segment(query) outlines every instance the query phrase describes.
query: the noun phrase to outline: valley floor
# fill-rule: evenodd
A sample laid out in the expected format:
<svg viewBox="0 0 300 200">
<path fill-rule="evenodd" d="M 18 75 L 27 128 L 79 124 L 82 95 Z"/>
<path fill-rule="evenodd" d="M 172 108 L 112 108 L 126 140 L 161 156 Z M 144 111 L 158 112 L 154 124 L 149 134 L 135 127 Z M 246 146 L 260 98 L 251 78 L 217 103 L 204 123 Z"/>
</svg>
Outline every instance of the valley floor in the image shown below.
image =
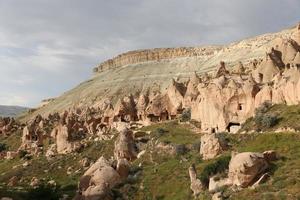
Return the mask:
<svg viewBox="0 0 300 200">
<path fill-rule="evenodd" d="M 203 161 L 199 154 L 200 134 L 195 133 L 189 124 L 180 124 L 176 121 L 158 124 L 142 128 L 141 133 L 150 132 L 150 134 L 141 136 L 145 139 L 148 137 L 149 141 L 141 148 L 145 148 L 145 154 L 135 161 L 132 166 L 131 173 L 126 182 L 115 188 L 112 192 L 113 199 L 128 199 L 137 200 L 156 199 L 175 200 L 194 199 L 190 187 L 190 182 L 188 169 L 194 162 L 200 179 L 204 180 L 209 176 L 203 172 L 217 163 L 228 164 L 230 157 L 230 151 L 234 151 L 243 152 L 248 151 L 261 152 L 272 149 L 279 153 L 282 158 L 274 163 L 271 167 L 271 178 L 265 183 L 254 189 L 244 189 L 238 192 L 232 192 L 231 190 L 224 188 L 223 194 L 230 199 L 300 199 L 300 135 L 296 133 L 276 133 L 272 132 L 266 133 L 239 134 L 233 135 L 224 134 L 224 137 L 229 141 L 231 148 L 221 156 L 213 160 L 207 161 Z M 49 161 L 43 156 L 26 160 L 17 158 L 12 160 L 0 160 L 0 197 L 8 196 L 14 199 L 32 199 L 34 192 L 28 186 L 33 176 L 46 181 L 54 180 L 58 186 L 54 192 L 61 194 L 67 194 L 71 200 L 75 194 L 79 177 L 83 174 L 84 170 L 79 163 L 84 158 L 88 158 L 93 161 L 97 160 L 102 155 L 109 159 L 113 154 L 114 140 L 108 141 L 90 142 L 87 148 L 80 153 L 69 154 L 64 156 L 57 156 Z M 6 144 L 12 149 L 16 148 L 20 139 L 20 133 L 17 133 L 18 137 L 15 135 L 1 138 L 1 142 Z M 176 149 L 176 153 L 158 151 L 154 146 L 159 143 L 175 145 Z M 18 184 L 14 187 L 8 187 L 7 184 L 14 175 L 19 178 Z M 204 192 L 196 199 L 210 199 L 211 197 L 208 192 Z M 70 175 L 67 174 L 68 169 L 73 171 Z M 28 166 L 22 166 L 28 161 Z M 42 192 L 47 194 L 47 190 Z M 225 175 L 221 173 L 220 176 Z"/>
</svg>

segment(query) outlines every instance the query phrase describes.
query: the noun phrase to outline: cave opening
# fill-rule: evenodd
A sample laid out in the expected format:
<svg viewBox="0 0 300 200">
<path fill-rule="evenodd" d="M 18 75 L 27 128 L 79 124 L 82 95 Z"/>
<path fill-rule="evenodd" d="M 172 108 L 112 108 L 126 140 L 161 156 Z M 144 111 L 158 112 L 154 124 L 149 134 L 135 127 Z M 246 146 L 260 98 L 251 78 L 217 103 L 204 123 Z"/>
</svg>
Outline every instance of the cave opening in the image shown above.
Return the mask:
<svg viewBox="0 0 300 200">
<path fill-rule="evenodd" d="M 236 133 L 241 126 L 241 124 L 236 122 L 229 122 L 228 126 L 227 124 L 226 130 L 230 133 Z"/>
</svg>

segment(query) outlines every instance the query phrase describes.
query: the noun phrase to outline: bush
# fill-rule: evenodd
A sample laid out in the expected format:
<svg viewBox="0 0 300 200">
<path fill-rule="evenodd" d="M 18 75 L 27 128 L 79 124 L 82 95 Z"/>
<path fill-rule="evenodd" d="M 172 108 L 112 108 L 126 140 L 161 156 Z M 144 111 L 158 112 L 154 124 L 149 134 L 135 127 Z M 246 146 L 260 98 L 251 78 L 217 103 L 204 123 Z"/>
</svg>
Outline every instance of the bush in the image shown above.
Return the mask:
<svg viewBox="0 0 300 200">
<path fill-rule="evenodd" d="M 180 145 L 175 145 L 175 149 L 176 155 L 185 155 L 183 154 L 187 153 L 188 150 L 184 144 L 178 144 Z"/>
<path fill-rule="evenodd" d="M 157 128 L 155 132 L 155 135 L 158 137 L 160 137 L 164 135 L 164 134 L 168 131 L 162 128 Z"/>
<path fill-rule="evenodd" d="M 198 152 L 200 151 L 201 142 L 196 142 L 192 144 L 192 150 Z"/>
<path fill-rule="evenodd" d="M 19 156 L 20 160 L 21 159 L 25 157 L 28 153 L 28 152 L 24 150 L 21 150 L 18 152 Z"/>
<path fill-rule="evenodd" d="M 255 112 L 258 113 L 265 113 L 270 109 L 272 105 L 270 101 L 265 101 L 261 106 L 257 108 Z"/>
<path fill-rule="evenodd" d="M 275 126 L 278 122 L 278 117 L 275 115 L 266 115 L 262 118 L 261 125 L 264 127 L 269 128 Z"/>
<path fill-rule="evenodd" d="M 271 106 L 271 103 L 270 103 L 266 101 L 260 107 L 256 109 L 254 119 L 254 121 L 256 125 L 258 130 L 270 128 L 274 126 L 278 123 L 279 119 L 277 115 L 273 114 L 267 114 L 267 113 Z"/>
<path fill-rule="evenodd" d="M 183 111 L 181 115 L 180 120 L 180 121 L 185 122 L 192 120 L 191 119 L 191 109 L 189 108 L 184 110 Z"/>
<path fill-rule="evenodd" d="M 276 125 L 277 124 L 278 124 L 279 119 L 276 115 L 264 114 L 259 113 L 255 115 L 254 120 L 256 125 L 258 129 L 265 129 L 270 128 Z"/>
<path fill-rule="evenodd" d="M 221 173 L 225 172 L 228 168 L 231 157 L 232 156 L 223 156 L 219 158 L 216 161 L 205 166 L 200 175 L 200 180 L 203 185 L 203 186 L 208 187 L 209 183 L 209 179 L 210 177 L 219 173 L 221 174 Z"/>
<path fill-rule="evenodd" d="M 39 187 L 30 189 L 27 194 L 26 194 L 24 199 L 27 200 L 58 200 L 60 199 L 62 195 L 59 189 L 60 188 L 56 186 L 52 186 L 48 184 L 41 184 Z"/>
<path fill-rule="evenodd" d="M 6 150 L 7 150 L 7 145 L 4 143 L 0 143 L 0 152 L 2 152 Z"/>
</svg>

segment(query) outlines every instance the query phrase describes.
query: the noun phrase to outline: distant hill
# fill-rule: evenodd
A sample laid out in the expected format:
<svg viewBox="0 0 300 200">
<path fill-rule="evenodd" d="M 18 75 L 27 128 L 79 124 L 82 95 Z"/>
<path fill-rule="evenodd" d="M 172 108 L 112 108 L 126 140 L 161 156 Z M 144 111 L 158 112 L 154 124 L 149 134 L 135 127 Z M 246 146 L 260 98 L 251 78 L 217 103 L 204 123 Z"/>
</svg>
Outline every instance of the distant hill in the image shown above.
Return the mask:
<svg viewBox="0 0 300 200">
<path fill-rule="evenodd" d="M 28 108 L 19 106 L 6 106 L 0 105 L 0 116 L 5 117 L 15 117 L 17 116 L 23 112 L 27 110 L 28 110 Z"/>
</svg>

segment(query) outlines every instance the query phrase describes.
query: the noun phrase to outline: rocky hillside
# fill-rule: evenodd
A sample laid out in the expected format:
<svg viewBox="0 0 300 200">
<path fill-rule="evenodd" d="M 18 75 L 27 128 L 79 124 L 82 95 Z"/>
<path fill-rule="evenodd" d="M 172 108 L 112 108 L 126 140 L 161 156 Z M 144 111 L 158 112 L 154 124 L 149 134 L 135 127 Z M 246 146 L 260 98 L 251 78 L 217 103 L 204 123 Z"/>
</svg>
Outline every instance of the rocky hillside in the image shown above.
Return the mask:
<svg viewBox="0 0 300 200">
<path fill-rule="evenodd" d="M 27 110 L 28 110 L 28 108 L 17 106 L 6 106 L 0 105 L 0 116 L 5 117 L 15 117 L 22 113 L 23 112 Z"/>
<path fill-rule="evenodd" d="M 103 104 L 107 99 L 111 99 L 115 103 L 121 97 L 130 93 L 134 95 L 147 90 L 161 91 L 165 90 L 173 78 L 183 81 L 188 79 L 195 70 L 199 74 L 206 72 L 211 72 L 219 65 L 220 61 L 224 61 L 229 68 L 236 65 L 240 61 L 245 65 L 255 59 L 260 59 L 265 57 L 266 51 L 277 44 L 279 39 L 289 39 L 295 27 L 276 33 L 271 33 L 247 39 L 227 45 L 221 46 L 213 46 L 189 48 L 172 48 L 134 51 L 123 54 L 102 63 L 94 69 L 94 75 L 91 79 L 84 82 L 75 88 L 67 92 L 36 111 L 33 115 L 29 115 L 28 118 L 37 114 L 42 114 L 42 115 L 59 111 L 76 106 L 95 106 Z"/>
<path fill-rule="evenodd" d="M 94 77 L 59 97 L 43 101 L 39 108 L 32 110 L 22 118 L 26 123 L 8 117 L 0 118 L 0 197 L 11 197 L 15 199 L 69 199 L 80 200 L 103 199 L 107 200 L 120 199 L 128 200 L 161 199 L 171 200 L 194 199 L 299 199 L 300 129 L 300 23 L 297 27 L 274 34 L 269 34 L 221 47 L 184 48 L 144 50 L 125 53 L 101 64 L 96 68 Z"/>
</svg>

